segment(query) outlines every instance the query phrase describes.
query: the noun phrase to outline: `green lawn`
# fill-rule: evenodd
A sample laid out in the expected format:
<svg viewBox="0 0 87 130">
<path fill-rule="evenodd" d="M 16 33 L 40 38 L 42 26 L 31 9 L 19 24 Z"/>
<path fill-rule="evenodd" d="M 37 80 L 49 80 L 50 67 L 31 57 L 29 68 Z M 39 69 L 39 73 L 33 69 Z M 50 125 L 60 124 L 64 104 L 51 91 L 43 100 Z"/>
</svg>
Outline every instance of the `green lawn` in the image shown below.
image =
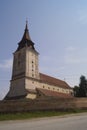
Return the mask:
<svg viewBox="0 0 87 130">
<path fill-rule="evenodd" d="M 50 111 L 43 111 L 31 112 L 17 113 L 1 114 L 0 115 L 0 121 L 7 120 L 19 120 L 28 119 L 42 117 L 46 117 L 59 116 L 67 114 L 79 113 L 83 112 L 87 112 L 87 110 L 74 110 L 72 111 L 64 112 Z"/>
</svg>

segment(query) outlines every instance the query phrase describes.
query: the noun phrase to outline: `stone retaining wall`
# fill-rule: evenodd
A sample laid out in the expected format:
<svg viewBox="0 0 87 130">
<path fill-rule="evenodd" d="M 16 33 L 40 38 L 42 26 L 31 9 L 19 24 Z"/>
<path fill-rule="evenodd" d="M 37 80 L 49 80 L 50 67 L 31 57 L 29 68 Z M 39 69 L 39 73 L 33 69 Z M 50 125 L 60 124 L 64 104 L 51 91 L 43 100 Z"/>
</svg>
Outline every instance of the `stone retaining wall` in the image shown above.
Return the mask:
<svg viewBox="0 0 87 130">
<path fill-rule="evenodd" d="M 28 100 L 14 100 L 4 101 L 0 101 L 0 113 L 9 113 L 20 112 L 35 111 L 40 111 L 53 110 L 62 111 L 74 109 L 87 109 L 87 98 L 79 98 L 63 99 L 54 98 L 50 99 L 52 98 L 46 98 L 48 99 L 44 99 Z"/>
</svg>

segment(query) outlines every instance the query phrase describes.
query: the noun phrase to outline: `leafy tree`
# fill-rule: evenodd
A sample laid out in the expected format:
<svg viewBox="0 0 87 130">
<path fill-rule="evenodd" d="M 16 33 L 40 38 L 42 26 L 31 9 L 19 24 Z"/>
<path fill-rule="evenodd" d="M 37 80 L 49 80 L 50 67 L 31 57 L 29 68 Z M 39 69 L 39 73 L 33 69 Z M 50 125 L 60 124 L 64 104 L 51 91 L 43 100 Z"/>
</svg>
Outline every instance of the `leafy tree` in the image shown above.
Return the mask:
<svg viewBox="0 0 87 130">
<path fill-rule="evenodd" d="M 74 94 L 74 96 L 77 97 L 79 96 L 79 88 L 80 87 L 76 86 L 73 88 Z"/>
<path fill-rule="evenodd" d="M 85 77 L 86 76 L 81 76 L 80 78 L 79 91 L 79 96 L 82 97 L 87 97 L 87 81 Z"/>
<path fill-rule="evenodd" d="M 87 97 L 87 78 L 86 80 L 85 76 L 82 75 L 80 78 L 80 82 L 79 86 L 75 86 L 73 90 L 74 90 L 74 96 L 77 97 Z"/>
</svg>

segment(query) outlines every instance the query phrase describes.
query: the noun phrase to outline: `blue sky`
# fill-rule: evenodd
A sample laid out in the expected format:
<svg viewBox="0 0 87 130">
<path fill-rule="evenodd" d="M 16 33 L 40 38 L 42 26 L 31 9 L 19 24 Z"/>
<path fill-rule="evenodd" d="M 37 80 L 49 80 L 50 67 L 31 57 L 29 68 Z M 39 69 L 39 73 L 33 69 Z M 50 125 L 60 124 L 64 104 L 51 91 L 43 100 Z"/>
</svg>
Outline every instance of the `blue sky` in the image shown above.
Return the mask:
<svg viewBox="0 0 87 130">
<path fill-rule="evenodd" d="M 26 17 L 27 18 L 30 35 L 32 40 L 35 44 L 35 46 L 36 50 L 40 53 L 39 60 L 39 64 L 40 72 L 53 76 L 66 81 L 70 86 L 78 85 L 79 83 L 79 79 L 81 75 L 85 75 L 87 78 L 87 0 L 6 0 L 0 0 L 0 99 L 2 99 L 8 91 L 9 90 L 10 82 L 12 71 L 12 61 L 13 57 L 12 53 L 16 50 L 17 46 L 17 44 L 21 39 L 23 35 L 26 21 Z"/>
</svg>

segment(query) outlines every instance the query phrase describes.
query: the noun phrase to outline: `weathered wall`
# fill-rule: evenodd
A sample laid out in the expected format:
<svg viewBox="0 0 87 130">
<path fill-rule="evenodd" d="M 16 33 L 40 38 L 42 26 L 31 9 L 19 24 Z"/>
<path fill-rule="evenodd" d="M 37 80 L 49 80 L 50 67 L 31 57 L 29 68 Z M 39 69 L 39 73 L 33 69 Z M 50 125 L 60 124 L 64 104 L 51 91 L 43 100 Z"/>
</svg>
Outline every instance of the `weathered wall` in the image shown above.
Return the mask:
<svg viewBox="0 0 87 130">
<path fill-rule="evenodd" d="M 85 98 L 77 99 L 79 98 L 65 99 L 61 99 L 53 98 L 55 99 L 51 98 L 53 99 L 46 98 L 48 99 L 43 99 L 31 100 L 27 100 L 23 101 L 25 100 L 10 101 L 0 101 L 0 113 L 4 113 L 15 112 L 22 112 L 33 111 L 44 110 L 42 111 L 47 110 L 59 110 L 63 111 L 61 110 L 77 109 L 77 108 L 80 109 L 87 109 L 87 99 Z"/>
</svg>

